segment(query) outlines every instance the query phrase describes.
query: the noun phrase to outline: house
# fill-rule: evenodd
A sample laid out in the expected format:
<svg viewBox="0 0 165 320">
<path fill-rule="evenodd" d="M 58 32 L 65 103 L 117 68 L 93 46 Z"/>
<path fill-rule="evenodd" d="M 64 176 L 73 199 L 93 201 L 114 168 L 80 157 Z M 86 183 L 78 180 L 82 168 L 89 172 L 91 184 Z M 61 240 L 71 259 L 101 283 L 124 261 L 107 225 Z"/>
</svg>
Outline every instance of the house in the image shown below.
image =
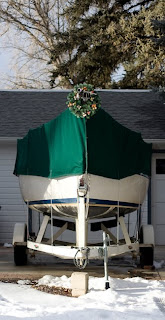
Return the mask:
<svg viewBox="0 0 165 320">
<path fill-rule="evenodd" d="M 16 153 L 17 138 L 21 138 L 28 132 L 29 128 L 35 128 L 52 119 L 59 115 L 66 107 L 66 101 L 69 90 L 60 91 L 48 90 L 1 90 L 0 93 L 0 243 L 11 242 L 12 240 L 13 229 L 16 222 L 22 222 L 26 221 L 27 208 L 22 199 L 17 177 L 13 175 Z M 147 198 L 142 208 L 142 220 L 143 224 L 150 223 L 154 225 L 156 245 L 165 245 L 165 105 L 158 94 L 149 90 L 99 90 L 102 106 L 112 117 L 123 125 L 134 131 L 141 132 L 142 138 L 147 142 L 152 144 L 152 168 L 151 181 Z"/>
</svg>

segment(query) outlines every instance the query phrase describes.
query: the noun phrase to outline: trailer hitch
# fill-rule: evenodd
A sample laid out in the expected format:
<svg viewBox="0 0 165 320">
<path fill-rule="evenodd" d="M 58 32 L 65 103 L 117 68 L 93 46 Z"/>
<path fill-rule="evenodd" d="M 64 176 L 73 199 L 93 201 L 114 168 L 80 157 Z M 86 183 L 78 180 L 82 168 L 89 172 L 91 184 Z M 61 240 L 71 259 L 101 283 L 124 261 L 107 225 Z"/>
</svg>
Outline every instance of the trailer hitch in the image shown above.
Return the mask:
<svg viewBox="0 0 165 320">
<path fill-rule="evenodd" d="M 74 264 L 77 268 L 81 269 L 84 269 L 87 265 L 89 262 L 89 261 L 88 257 L 90 249 L 88 248 L 81 248 L 79 249 L 78 249 L 74 257 L 73 262 L 74 260 Z"/>
</svg>

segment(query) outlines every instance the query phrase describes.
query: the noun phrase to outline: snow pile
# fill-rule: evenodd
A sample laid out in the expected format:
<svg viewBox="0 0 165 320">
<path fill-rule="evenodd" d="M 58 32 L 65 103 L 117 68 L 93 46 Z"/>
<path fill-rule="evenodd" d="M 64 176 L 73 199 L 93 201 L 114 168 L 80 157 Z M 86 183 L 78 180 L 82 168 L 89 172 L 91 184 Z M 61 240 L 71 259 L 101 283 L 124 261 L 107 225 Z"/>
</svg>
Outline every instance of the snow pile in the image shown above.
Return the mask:
<svg viewBox="0 0 165 320">
<path fill-rule="evenodd" d="M 21 285 L 30 285 L 31 283 L 31 281 L 29 280 L 18 280 L 17 283 Z"/>
<path fill-rule="evenodd" d="M 25 284 L 26 281 L 16 284 L 2 283 L 0 281 L 0 319 L 6 320 L 11 319 L 16 320 L 22 318 L 26 320 L 37 320 L 41 319 L 52 320 L 72 320 L 75 318 L 89 320 L 100 320 L 104 319 L 119 320 L 153 320 L 157 319 L 161 320 L 165 320 L 165 281 L 150 280 L 146 280 L 138 277 L 134 278 L 118 279 L 110 279 L 110 289 L 104 291 L 104 278 L 89 277 L 89 293 L 78 298 L 75 298 L 49 294 L 36 290 Z M 68 278 L 65 276 L 59 277 L 45 276 L 37 282 L 40 284 L 45 284 L 51 286 L 59 286 L 63 287 L 70 286 L 70 278 Z"/>
<path fill-rule="evenodd" d="M 68 277 L 64 275 L 61 277 L 54 277 L 50 275 L 45 275 L 45 276 L 38 280 L 38 285 L 46 285 L 51 287 L 52 286 L 61 287 L 70 288 L 70 278 L 68 278 Z"/>
<path fill-rule="evenodd" d="M 4 247 L 9 248 L 13 247 L 14 246 L 10 243 L 4 243 Z"/>
<path fill-rule="evenodd" d="M 156 262 L 155 260 L 153 264 L 156 269 L 161 269 L 164 265 L 164 260 L 159 261 L 161 262 Z"/>
<path fill-rule="evenodd" d="M 38 282 L 38 286 L 41 285 L 54 286 L 58 287 L 71 288 L 71 277 L 68 277 L 64 275 L 61 277 L 54 277 L 50 275 L 46 275 L 39 279 Z M 105 286 L 105 282 L 104 278 L 97 278 L 97 282 L 96 279 L 96 277 L 89 277 L 89 284 L 88 286 L 89 290 L 104 290 Z"/>
</svg>

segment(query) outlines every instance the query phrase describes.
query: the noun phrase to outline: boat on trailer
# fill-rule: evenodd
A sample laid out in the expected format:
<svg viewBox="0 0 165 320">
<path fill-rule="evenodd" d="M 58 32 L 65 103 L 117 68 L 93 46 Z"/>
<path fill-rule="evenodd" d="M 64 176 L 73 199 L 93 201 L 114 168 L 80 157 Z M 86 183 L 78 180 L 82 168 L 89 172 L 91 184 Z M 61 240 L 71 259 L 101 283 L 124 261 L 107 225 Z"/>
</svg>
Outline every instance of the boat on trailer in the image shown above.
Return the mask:
<svg viewBox="0 0 165 320">
<path fill-rule="evenodd" d="M 86 86 L 80 84 L 70 95 L 68 104 L 69 108 L 62 113 L 58 117 L 36 129 L 30 130 L 23 139 L 18 140 L 17 149 L 17 155 L 14 172 L 18 177 L 23 198 L 33 213 L 38 212 L 43 213 L 43 218 L 38 234 L 34 235 L 28 222 L 27 233 L 25 224 L 16 224 L 14 231 L 13 242 L 15 250 L 15 264 L 21 264 L 26 262 L 26 249 L 42 251 L 64 258 L 74 259 L 75 264 L 81 268 L 85 267 L 89 259 L 102 259 L 128 252 L 139 252 L 139 239 L 131 240 L 124 220 L 124 216 L 131 213 L 140 208 L 146 196 L 149 182 L 151 153 L 151 145 L 144 142 L 140 134 L 132 131 L 118 123 L 100 107 L 97 93 Z M 103 244 L 90 246 L 88 242 L 88 227 L 89 223 L 92 230 L 103 230 Z M 58 245 L 57 238 L 68 229 L 76 232 L 76 243 L 71 245 Z M 144 226 L 141 232 L 141 242 L 149 247 L 154 245 L 153 231 L 152 226 Z M 125 241 L 121 243 L 119 238 L 113 235 L 109 228 L 117 226 L 121 227 Z M 51 224 L 51 233 L 49 238 L 44 238 L 45 232 L 49 224 Z M 55 234 L 53 230 L 55 226 L 60 228 Z M 86 103 L 89 99 L 91 103 L 91 110 Z"/>
</svg>

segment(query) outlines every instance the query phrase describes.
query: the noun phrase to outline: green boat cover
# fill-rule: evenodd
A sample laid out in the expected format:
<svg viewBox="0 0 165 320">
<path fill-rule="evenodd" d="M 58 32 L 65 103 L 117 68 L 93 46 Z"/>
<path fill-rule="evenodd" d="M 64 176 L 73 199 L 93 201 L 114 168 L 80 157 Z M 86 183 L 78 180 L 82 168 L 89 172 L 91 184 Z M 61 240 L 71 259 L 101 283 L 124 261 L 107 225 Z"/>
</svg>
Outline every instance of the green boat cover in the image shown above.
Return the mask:
<svg viewBox="0 0 165 320">
<path fill-rule="evenodd" d="M 144 142 L 140 133 L 134 132 L 123 126 L 116 121 L 107 113 L 103 109 L 99 109 L 94 116 L 88 120 L 84 118 L 78 118 L 67 109 L 56 118 L 35 129 L 29 131 L 23 139 L 19 139 L 17 143 L 17 154 L 14 172 L 15 175 L 32 175 L 53 178 L 74 175 L 80 175 L 86 172 L 108 178 L 119 179 L 135 174 L 139 174 L 150 175 L 151 157 L 151 153 L 152 145 Z"/>
</svg>

